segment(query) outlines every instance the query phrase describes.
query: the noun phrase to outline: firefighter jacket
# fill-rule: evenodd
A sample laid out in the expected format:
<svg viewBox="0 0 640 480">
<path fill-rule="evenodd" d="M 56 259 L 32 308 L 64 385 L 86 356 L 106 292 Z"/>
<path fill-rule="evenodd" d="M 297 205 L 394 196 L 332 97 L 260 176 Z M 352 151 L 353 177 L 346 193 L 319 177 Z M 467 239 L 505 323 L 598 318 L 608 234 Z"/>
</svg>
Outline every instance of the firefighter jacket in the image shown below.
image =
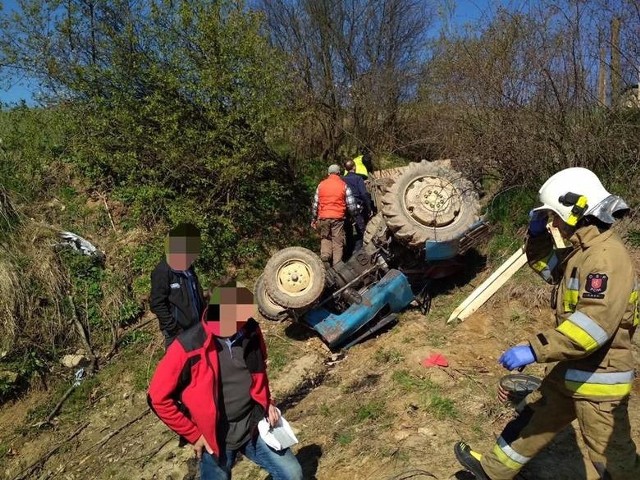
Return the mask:
<svg viewBox="0 0 640 480">
<path fill-rule="evenodd" d="M 623 398 L 631 392 L 634 375 L 634 368 L 631 339 L 639 322 L 638 303 L 638 287 L 632 260 L 619 236 L 611 230 L 601 232 L 593 225 L 579 228 L 570 239 L 572 246 L 565 250 L 554 250 L 551 235 L 547 233 L 527 240 L 526 251 L 529 265 L 548 282 L 555 285 L 552 305 L 556 314 L 556 327 L 540 332 L 529 341 L 539 363 L 559 361 L 549 374 L 549 380 L 556 382 L 572 397 L 606 401 Z"/>
<path fill-rule="evenodd" d="M 217 428 L 219 412 L 218 405 L 220 374 L 218 356 L 219 343 L 215 341 L 217 322 L 203 322 L 180 334 L 168 348 L 165 356 L 161 359 L 151 380 L 148 392 L 148 402 L 153 412 L 172 430 L 193 444 L 203 435 L 217 457 L 220 453 Z M 253 319 L 249 319 L 240 331 L 243 335 L 242 342 L 245 362 L 252 378 L 252 384 L 248 393 L 256 403 L 260 418 L 256 418 L 256 424 L 268 411 L 268 407 L 271 400 L 266 370 L 266 350 L 264 340 L 257 322 Z"/>
</svg>

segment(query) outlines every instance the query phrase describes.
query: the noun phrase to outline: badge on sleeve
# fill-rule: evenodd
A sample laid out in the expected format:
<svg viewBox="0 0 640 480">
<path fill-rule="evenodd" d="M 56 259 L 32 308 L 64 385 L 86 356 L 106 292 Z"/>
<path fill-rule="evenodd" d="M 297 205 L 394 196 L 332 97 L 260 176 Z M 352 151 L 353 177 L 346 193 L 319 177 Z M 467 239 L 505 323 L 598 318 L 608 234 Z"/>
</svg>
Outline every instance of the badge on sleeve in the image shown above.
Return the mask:
<svg viewBox="0 0 640 480">
<path fill-rule="evenodd" d="M 591 273 L 587 276 L 585 288 L 585 293 L 582 294 L 583 298 L 599 299 L 603 299 L 605 296 L 604 292 L 607 290 L 608 277 L 606 274 L 596 273 Z"/>
</svg>

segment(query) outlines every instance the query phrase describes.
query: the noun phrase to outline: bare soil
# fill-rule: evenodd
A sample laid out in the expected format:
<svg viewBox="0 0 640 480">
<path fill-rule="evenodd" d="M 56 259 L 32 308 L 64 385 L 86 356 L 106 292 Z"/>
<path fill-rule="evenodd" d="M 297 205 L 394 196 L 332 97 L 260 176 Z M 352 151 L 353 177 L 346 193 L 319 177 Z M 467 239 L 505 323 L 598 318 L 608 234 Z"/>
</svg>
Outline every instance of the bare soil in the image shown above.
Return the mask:
<svg viewBox="0 0 640 480">
<path fill-rule="evenodd" d="M 496 436 L 514 414 L 513 407 L 500 404 L 495 395 L 497 382 L 507 372 L 497 364 L 497 357 L 508 347 L 525 339 L 553 321 L 545 302 L 549 291 L 525 272 L 510 281 L 490 302 L 463 323 L 453 326 L 444 324 L 450 312 L 481 281 L 481 277 L 460 288 L 452 287 L 434 298 L 430 314 L 423 316 L 416 309 L 405 312 L 395 327 L 348 350 L 344 356 L 332 355 L 320 340 L 300 326 L 262 321 L 270 353 L 270 376 L 274 393 L 301 442 L 293 449 L 302 463 L 306 478 L 323 480 L 465 478 L 453 454 L 453 444 L 462 438 L 481 451 L 491 448 Z M 22 399 L 0 408 L 0 474 L 3 478 L 66 479 L 140 479 L 185 480 L 198 478 L 198 469 L 190 447 L 178 448 L 177 438 L 152 414 L 142 415 L 147 408 L 144 389 L 139 385 L 150 377 L 161 340 L 151 324 L 154 341 L 138 351 L 120 354 L 97 387 L 85 390 L 72 406 L 64 405 L 55 426 L 45 430 L 32 427 L 35 409 L 52 394 L 35 389 Z M 580 435 L 569 427 L 521 472 L 524 479 L 576 479 L 585 477 Z M 233 477 L 240 480 L 267 479 L 267 474 L 242 457 L 234 468 Z M 630 404 L 633 439 L 640 442 L 640 383 L 636 381 Z M 431 353 L 441 353 L 448 359 L 449 367 L 425 368 L 420 362 Z M 61 447 L 38 468 L 26 469 L 56 447 Z M 541 366 L 528 367 L 525 373 L 542 376 Z M 72 440 L 65 441 L 73 432 L 86 425 Z"/>
</svg>

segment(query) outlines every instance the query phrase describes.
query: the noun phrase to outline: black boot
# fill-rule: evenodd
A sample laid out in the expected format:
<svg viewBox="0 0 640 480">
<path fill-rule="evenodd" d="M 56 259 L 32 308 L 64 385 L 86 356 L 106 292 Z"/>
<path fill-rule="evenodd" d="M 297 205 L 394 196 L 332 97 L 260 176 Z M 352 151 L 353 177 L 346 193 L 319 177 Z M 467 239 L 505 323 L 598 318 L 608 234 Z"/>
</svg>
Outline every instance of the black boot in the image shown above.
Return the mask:
<svg viewBox="0 0 640 480">
<path fill-rule="evenodd" d="M 470 472 L 479 480 L 491 480 L 484 471 L 481 465 L 480 458 L 480 454 L 472 451 L 470 446 L 464 442 L 460 441 L 454 445 L 454 454 L 459 462 L 466 470 Z"/>
</svg>

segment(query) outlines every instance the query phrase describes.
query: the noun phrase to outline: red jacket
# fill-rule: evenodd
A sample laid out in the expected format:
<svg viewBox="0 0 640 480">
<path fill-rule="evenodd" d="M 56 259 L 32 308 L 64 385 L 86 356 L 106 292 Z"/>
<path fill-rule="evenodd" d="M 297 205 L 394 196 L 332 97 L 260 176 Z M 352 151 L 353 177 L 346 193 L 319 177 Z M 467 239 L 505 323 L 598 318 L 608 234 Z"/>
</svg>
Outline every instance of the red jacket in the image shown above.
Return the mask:
<svg viewBox="0 0 640 480">
<path fill-rule="evenodd" d="M 318 219 L 345 219 L 347 207 L 346 198 L 346 184 L 338 174 L 330 174 L 326 179 L 319 183 L 318 188 Z"/>
<path fill-rule="evenodd" d="M 217 456 L 221 453 L 216 434 L 219 381 L 218 344 L 213 338 L 218 322 L 203 322 L 180 334 L 170 346 L 158 365 L 151 381 L 148 392 L 148 402 L 152 410 L 168 427 L 191 443 L 195 443 L 202 434 Z M 249 394 L 263 408 L 266 416 L 271 399 L 266 372 L 266 349 L 263 337 L 257 322 L 250 318 L 243 327 L 244 337 L 243 344 L 245 361 L 253 379 Z"/>
</svg>

